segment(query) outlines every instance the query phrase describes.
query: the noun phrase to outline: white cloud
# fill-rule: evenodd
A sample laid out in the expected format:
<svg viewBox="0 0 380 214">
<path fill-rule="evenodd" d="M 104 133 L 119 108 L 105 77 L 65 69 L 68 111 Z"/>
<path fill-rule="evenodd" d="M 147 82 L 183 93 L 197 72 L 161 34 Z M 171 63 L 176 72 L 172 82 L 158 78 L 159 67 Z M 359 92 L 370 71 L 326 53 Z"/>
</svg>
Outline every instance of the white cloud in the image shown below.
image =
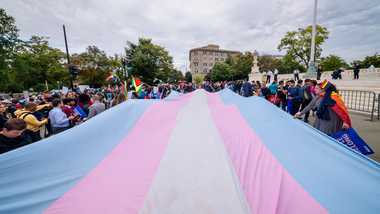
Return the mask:
<svg viewBox="0 0 380 214">
<path fill-rule="evenodd" d="M 32 35 L 42 35 L 50 37 L 51 46 L 63 49 L 64 45 L 62 33 L 62 24 L 66 24 L 67 28 L 71 52 L 81 52 L 89 45 L 96 45 L 110 54 L 122 53 L 127 40 L 136 41 L 140 37 L 150 37 L 157 43 L 167 48 L 174 57 L 176 66 L 182 68 L 188 59 L 188 51 L 192 48 L 205 45 L 209 43 L 219 44 L 222 48 L 245 51 L 251 51 L 255 49 L 263 53 L 277 53 L 277 46 L 281 38 L 287 31 L 296 29 L 310 24 L 312 20 L 312 13 L 313 1 L 307 0 L 237 0 L 233 1 L 223 0 L 194 0 L 190 1 L 170 0 L 111 0 L 107 1 L 95 0 L 54 0 L 2 0 L 2 5 L 10 15 L 15 17 L 23 38 L 28 38 Z M 330 38 L 324 46 L 324 55 L 337 54 L 349 60 L 376 53 L 380 50 L 380 41 L 377 37 L 380 33 L 380 2 L 371 0 L 345 0 L 327 1 L 320 0 L 318 21 L 323 25 L 327 26 L 331 33 Z"/>
</svg>

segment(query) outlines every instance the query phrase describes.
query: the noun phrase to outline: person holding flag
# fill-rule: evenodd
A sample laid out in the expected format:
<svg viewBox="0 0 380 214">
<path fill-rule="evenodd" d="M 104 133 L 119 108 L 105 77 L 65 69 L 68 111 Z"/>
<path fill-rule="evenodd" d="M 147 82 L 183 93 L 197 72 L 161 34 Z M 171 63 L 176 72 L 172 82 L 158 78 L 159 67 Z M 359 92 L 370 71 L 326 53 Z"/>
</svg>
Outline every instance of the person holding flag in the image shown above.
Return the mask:
<svg viewBox="0 0 380 214">
<path fill-rule="evenodd" d="M 141 80 L 132 76 L 132 84 L 135 90 L 134 92 L 134 96 L 139 99 L 144 99 L 145 97 L 145 93 L 143 91 L 142 84 Z"/>
<path fill-rule="evenodd" d="M 316 95 L 309 105 L 304 108 L 301 112 L 296 113 L 295 117 L 299 118 L 312 109 L 316 109 L 316 119 L 313 126 L 319 130 L 331 136 L 332 135 L 343 129 L 348 129 L 352 127 L 351 120 L 347 109 L 341 96 L 339 95 L 335 85 L 326 80 L 321 83 L 315 87 L 315 91 Z"/>
</svg>

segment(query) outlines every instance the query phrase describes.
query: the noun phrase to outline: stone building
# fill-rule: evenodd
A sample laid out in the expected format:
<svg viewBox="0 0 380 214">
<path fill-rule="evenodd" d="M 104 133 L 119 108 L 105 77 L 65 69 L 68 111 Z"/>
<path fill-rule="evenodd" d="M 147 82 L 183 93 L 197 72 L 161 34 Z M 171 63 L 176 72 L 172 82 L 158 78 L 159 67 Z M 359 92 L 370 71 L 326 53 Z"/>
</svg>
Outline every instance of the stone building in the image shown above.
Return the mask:
<svg viewBox="0 0 380 214">
<path fill-rule="evenodd" d="M 218 45 L 208 45 L 208 46 L 192 49 L 190 50 L 189 54 L 190 66 L 190 70 L 193 75 L 196 74 L 200 74 L 204 75 L 210 72 L 215 64 L 215 63 L 220 62 L 226 61 L 227 58 L 231 56 L 232 57 L 241 54 L 241 52 L 236 51 L 226 50 L 220 49 Z"/>
</svg>

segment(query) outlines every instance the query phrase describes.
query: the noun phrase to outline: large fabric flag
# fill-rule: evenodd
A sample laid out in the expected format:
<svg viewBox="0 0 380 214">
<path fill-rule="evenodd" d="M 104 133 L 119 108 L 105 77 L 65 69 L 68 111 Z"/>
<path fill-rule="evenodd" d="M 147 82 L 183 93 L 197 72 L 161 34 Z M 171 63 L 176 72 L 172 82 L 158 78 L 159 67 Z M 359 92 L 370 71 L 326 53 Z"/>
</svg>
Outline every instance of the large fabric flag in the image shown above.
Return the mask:
<svg viewBox="0 0 380 214">
<path fill-rule="evenodd" d="M 359 213 L 378 214 L 380 209 L 380 168 L 379 164 L 341 144 L 300 121 L 293 118 L 265 100 L 258 97 L 243 98 L 226 89 L 218 93 L 212 94 L 199 90 L 187 95 L 173 94 L 163 100 L 129 100 L 99 115 L 85 123 L 60 134 L 16 150 L 0 155 L 0 213 L 91 214 L 110 213 L 114 214 L 155 213 L 234 213 L 293 214 L 334 213 L 355 214 Z"/>
</svg>

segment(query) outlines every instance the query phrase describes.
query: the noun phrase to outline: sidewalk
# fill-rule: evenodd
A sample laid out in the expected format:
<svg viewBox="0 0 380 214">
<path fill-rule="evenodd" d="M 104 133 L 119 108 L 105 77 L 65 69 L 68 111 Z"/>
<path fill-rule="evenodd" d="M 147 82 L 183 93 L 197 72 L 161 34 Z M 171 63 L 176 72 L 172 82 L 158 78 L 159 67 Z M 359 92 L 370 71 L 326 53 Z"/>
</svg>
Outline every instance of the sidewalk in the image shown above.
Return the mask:
<svg viewBox="0 0 380 214">
<path fill-rule="evenodd" d="M 370 117 L 367 115 L 365 115 L 357 113 L 350 112 L 350 114 L 353 124 L 353 126 L 355 129 L 367 144 L 371 146 L 371 147 L 375 152 L 375 154 L 371 156 L 370 157 L 375 160 L 379 162 L 380 162 L 380 120 L 378 120 L 370 121 Z"/>
</svg>

